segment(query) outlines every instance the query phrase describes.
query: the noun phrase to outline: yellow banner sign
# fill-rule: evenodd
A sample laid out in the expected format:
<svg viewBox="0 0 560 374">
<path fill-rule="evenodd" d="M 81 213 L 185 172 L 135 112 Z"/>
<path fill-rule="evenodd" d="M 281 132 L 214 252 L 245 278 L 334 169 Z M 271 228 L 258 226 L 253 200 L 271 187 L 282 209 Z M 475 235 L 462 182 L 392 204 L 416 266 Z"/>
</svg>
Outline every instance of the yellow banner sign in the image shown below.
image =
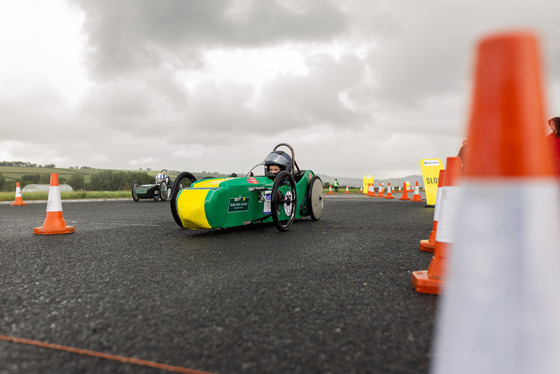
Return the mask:
<svg viewBox="0 0 560 374">
<path fill-rule="evenodd" d="M 368 185 L 370 184 L 374 184 L 374 180 L 373 176 L 369 175 L 364 175 L 363 178 L 363 187 L 362 192 L 365 194 L 367 194 L 368 190 Z"/>
<path fill-rule="evenodd" d="M 422 159 L 420 162 L 426 196 L 427 205 L 435 205 L 436 203 L 437 191 L 439 175 L 439 171 L 444 168 L 441 159 Z"/>
</svg>

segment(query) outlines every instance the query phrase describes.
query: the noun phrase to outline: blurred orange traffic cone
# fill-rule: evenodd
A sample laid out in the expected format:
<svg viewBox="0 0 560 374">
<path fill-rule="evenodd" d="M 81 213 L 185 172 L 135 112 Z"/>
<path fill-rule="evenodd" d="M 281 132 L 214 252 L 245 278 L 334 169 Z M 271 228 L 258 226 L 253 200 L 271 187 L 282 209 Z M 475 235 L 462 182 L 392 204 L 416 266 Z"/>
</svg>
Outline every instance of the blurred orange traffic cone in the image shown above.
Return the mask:
<svg viewBox="0 0 560 374">
<path fill-rule="evenodd" d="M 421 202 L 422 200 L 421 195 L 420 197 L 419 190 L 418 181 L 416 181 L 416 184 L 414 189 L 414 193 L 413 197 L 411 201 L 416 202 Z"/>
<path fill-rule="evenodd" d="M 420 251 L 434 252 L 436 242 L 437 224 L 438 226 L 439 213 L 441 205 L 442 194 L 441 191 L 443 186 L 443 182 L 445 175 L 445 169 L 440 169 L 438 181 L 438 187 L 436 197 L 436 203 L 434 211 L 433 227 L 429 237 L 427 240 L 420 240 Z"/>
<path fill-rule="evenodd" d="M 433 373 L 479 373 L 544 373 L 549 374 L 560 373 L 560 293 L 557 288 L 560 283 L 560 189 L 552 167 L 549 145 L 545 140 L 545 123 L 541 82 L 541 66 L 536 37 L 523 31 L 493 35 L 482 40 L 479 45 L 468 139 L 469 149 L 465 161 L 465 171 L 453 246 L 449 258 L 449 269 L 443 297 L 440 304 L 435 336 Z"/>
<path fill-rule="evenodd" d="M 329 186 L 329 190 L 328 194 L 333 194 L 332 190 L 332 186 L 330 184 Z"/>
<path fill-rule="evenodd" d="M 412 283 L 417 292 L 435 294 L 441 294 L 446 271 L 447 254 L 449 245 L 453 242 L 452 233 L 460 188 L 458 184 L 461 174 L 461 159 L 458 157 L 448 157 L 447 160 L 442 189 L 441 200 L 442 203 L 440 212 L 441 216 L 438 222 L 438 230 L 436 236 L 436 242 L 434 251 L 434 255 L 428 269 L 424 271 L 414 271 L 412 275 Z"/>
<path fill-rule="evenodd" d="M 380 183 L 378 193 L 376 196 L 377 197 L 383 197 L 384 195 L 384 188 L 382 183 Z"/>
<path fill-rule="evenodd" d="M 394 199 L 393 195 L 392 194 L 392 190 L 390 182 L 388 184 L 387 193 L 385 197 L 385 199 Z"/>
<path fill-rule="evenodd" d="M 58 174 L 52 172 L 50 180 L 50 183 L 46 213 L 46 218 L 42 227 L 33 228 L 33 234 L 49 235 L 47 234 L 66 234 L 75 232 L 75 226 L 67 226 L 62 213 L 62 207 L 60 191 L 58 178 Z"/>
<path fill-rule="evenodd" d="M 405 181 L 403 188 L 403 193 L 400 199 L 398 200 L 410 200 L 409 196 L 408 195 L 406 186 L 406 182 Z"/>
<path fill-rule="evenodd" d="M 363 193 L 363 186 L 360 186 L 360 193 Z"/>
<path fill-rule="evenodd" d="M 346 192 L 344 193 L 349 194 L 349 188 L 350 187 L 346 186 Z"/>
<path fill-rule="evenodd" d="M 19 182 L 16 182 L 16 188 L 15 201 L 10 205 L 15 206 L 23 206 L 27 205 L 22 199 L 20 184 Z"/>
</svg>

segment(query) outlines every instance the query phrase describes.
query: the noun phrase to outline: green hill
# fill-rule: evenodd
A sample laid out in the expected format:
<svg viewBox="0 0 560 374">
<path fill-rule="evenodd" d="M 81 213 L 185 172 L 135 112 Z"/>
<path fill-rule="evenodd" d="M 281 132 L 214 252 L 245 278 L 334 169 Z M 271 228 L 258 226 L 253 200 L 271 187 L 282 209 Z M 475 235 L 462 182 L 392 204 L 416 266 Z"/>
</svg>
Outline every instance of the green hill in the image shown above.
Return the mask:
<svg viewBox="0 0 560 374">
<path fill-rule="evenodd" d="M 153 183 L 155 175 L 161 170 L 129 170 L 107 169 L 99 169 L 86 167 L 80 168 L 58 168 L 53 165 L 47 166 L 0 166 L 0 190 L 7 191 L 12 191 L 15 187 L 16 182 L 20 182 L 21 187 L 31 183 L 48 184 L 52 173 L 57 173 L 61 184 L 67 183 L 74 187 L 71 181 L 78 176 L 83 179 L 82 184 L 87 190 L 122 190 L 129 189 L 132 182 L 135 180 L 141 183 Z M 227 175 L 221 173 L 195 172 L 191 171 L 197 179 L 202 179 L 208 177 L 223 177 Z M 168 173 L 173 181 L 181 171 L 169 170 Z M 112 183 L 108 186 L 100 187 L 99 179 Z M 104 173 L 101 177 L 97 175 Z M 96 178 L 96 182 L 91 180 Z"/>
</svg>

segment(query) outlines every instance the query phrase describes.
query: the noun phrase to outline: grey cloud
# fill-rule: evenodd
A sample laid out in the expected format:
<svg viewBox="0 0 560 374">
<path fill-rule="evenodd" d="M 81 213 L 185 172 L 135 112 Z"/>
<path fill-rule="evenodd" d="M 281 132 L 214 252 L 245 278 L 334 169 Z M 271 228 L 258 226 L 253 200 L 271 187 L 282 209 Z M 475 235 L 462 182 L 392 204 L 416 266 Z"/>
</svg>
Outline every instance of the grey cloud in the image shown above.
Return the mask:
<svg viewBox="0 0 560 374">
<path fill-rule="evenodd" d="M 224 46 L 249 48 L 285 42 L 303 42 L 329 39 L 344 31 L 347 26 L 346 14 L 325 1 L 311 1 L 303 11 L 297 11 L 272 0 L 237 1 L 215 0 L 204 1 L 186 0 L 171 0 L 163 1 L 141 0 L 104 1 L 90 0 L 80 0 L 79 4 L 85 12 L 84 28 L 88 36 L 90 48 L 88 63 L 94 77 L 104 79 L 124 74 L 141 66 L 155 68 L 165 63 L 177 68 L 195 68 L 203 63 L 200 54 L 204 49 Z"/>
<path fill-rule="evenodd" d="M 142 70 L 126 78 L 97 83 L 90 88 L 82 103 L 82 114 L 87 117 L 96 119 L 98 125 L 109 128 L 128 130 L 139 133 L 151 133 L 155 125 L 162 125 L 168 123 L 168 118 L 180 116 L 186 109 L 188 102 L 188 94 L 170 75 L 158 71 Z"/>
<path fill-rule="evenodd" d="M 206 141 L 210 140 L 214 143 L 234 143 L 239 136 L 260 134 L 272 136 L 299 129 L 328 128 L 357 128 L 367 121 L 367 117 L 346 107 L 340 97 L 342 93 L 361 83 L 365 64 L 355 56 L 346 56 L 339 59 L 323 55 L 314 57 L 309 62 L 309 75 L 279 75 L 272 81 L 264 85 L 258 93 L 249 85 L 224 82 L 207 81 L 196 86 L 190 91 L 187 109 L 173 130 L 172 142 L 177 143 L 188 141 Z"/>
<path fill-rule="evenodd" d="M 274 82 L 264 88 L 263 96 L 258 102 L 257 110 L 268 115 L 271 124 L 285 128 L 295 128 L 310 125 L 326 125 L 330 127 L 343 126 L 347 127 L 359 125 L 364 119 L 362 115 L 345 106 L 340 96 L 345 92 L 360 84 L 363 77 L 365 64 L 355 56 L 345 56 L 337 60 L 329 56 L 322 55 L 314 57 L 308 60 L 309 72 L 306 76 L 291 76 L 287 75 L 278 77 Z"/>
</svg>

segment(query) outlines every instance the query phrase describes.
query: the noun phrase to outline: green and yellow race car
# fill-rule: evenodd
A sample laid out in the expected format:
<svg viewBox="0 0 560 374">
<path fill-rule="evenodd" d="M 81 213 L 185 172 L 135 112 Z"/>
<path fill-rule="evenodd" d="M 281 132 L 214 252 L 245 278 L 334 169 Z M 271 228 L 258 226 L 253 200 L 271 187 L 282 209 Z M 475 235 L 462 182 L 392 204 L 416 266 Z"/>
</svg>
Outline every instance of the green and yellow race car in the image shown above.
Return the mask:
<svg viewBox="0 0 560 374">
<path fill-rule="evenodd" d="M 273 222 L 279 231 L 288 231 L 295 219 L 310 216 L 313 221 L 320 220 L 323 209 L 323 182 L 310 170 L 300 170 L 295 160 L 295 155 L 292 147 L 284 142 L 277 145 L 259 166 L 264 164 L 265 176 L 254 176 L 251 170 L 245 177 L 214 178 L 197 181 L 195 177 L 189 172 L 180 173 L 174 181 L 170 198 L 171 212 L 176 223 L 182 228 L 197 229 L 224 228 L 261 223 Z M 291 155 L 277 148 L 286 147 L 291 151 Z"/>
</svg>

